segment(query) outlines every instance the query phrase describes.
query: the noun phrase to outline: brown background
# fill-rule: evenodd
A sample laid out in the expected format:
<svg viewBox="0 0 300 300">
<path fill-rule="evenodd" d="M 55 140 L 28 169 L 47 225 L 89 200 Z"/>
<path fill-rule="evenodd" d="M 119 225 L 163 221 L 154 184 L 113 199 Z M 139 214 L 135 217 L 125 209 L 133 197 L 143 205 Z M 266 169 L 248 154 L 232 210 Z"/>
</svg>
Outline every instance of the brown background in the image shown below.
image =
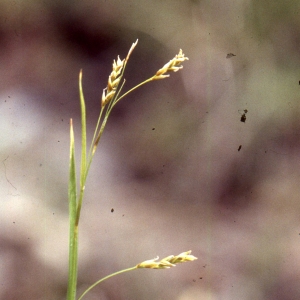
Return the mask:
<svg viewBox="0 0 300 300">
<path fill-rule="evenodd" d="M 198 260 L 169 270 L 139 270 L 113 278 L 94 289 L 85 299 L 141 299 L 145 300 L 162 299 L 288 300 L 300 298 L 300 226 L 299 222 L 300 142 L 299 104 L 300 56 L 300 5 L 298 0 L 280 1 L 220 1 L 175 0 L 157 1 L 58 1 L 2 0 L 0 4 L 0 196 L 0 299 L 66 299 L 68 252 L 68 202 L 67 197 L 69 142 L 69 118 L 74 118 L 77 142 L 80 138 L 78 87 L 78 72 L 83 68 L 83 84 L 87 105 L 89 138 L 92 135 L 100 105 L 102 90 L 106 85 L 112 62 L 119 55 L 124 58 L 131 44 L 138 38 L 139 42 L 126 69 L 126 90 L 152 75 L 182 49 L 189 58 L 180 72 L 171 74 L 169 79 L 153 82 L 121 101 L 113 112 L 92 166 L 87 185 L 81 220 L 78 288 L 80 293 L 93 282 L 110 273 L 157 256 L 163 257 L 192 249 Z M 244 109 L 248 109 L 246 123 L 240 121 Z M 236 55 L 226 59 L 228 53 Z M 77 143 L 77 155 L 81 152 Z"/>
</svg>

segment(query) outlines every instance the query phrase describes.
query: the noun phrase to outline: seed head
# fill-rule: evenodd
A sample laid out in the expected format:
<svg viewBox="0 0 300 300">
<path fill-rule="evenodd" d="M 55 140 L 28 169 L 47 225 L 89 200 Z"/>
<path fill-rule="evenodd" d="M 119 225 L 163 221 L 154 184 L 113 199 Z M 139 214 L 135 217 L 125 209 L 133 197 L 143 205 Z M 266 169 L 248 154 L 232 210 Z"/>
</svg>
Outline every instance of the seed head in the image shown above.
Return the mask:
<svg viewBox="0 0 300 300">
<path fill-rule="evenodd" d="M 172 255 L 169 256 L 159 261 L 156 261 L 160 258 L 159 257 L 149 260 L 147 260 L 141 263 L 136 266 L 138 268 L 145 268 L 160 269 L 164 269 L 172 267 L 175 267 L 177 263 L 179 263 L 196 260 L 197 258 L 192 255 L 190 255 L 191 251 L 187 251 L 180 254 L 176 256 Z"/>
<path fill-rule="evenodd" d="M 126 57 L 126 59 L 121 60 L 119 56 L 118 55 L 117 61 L 113 61 L 113 69 L 108 79 L 108 83 L 107 87 L 103 90 L 101 104 L 102 108 L 103 107 L 108 103 L 109 103 L 114 96 L 116 92 L 122 76 L 123 71 L 127 62 L 128 61 L 131 54 L 136 46 L 138 42 L 138 40 L 134 43 L 133 43 Z"/>
<path fill-rule="evenodd" d="M 189 251 L 180 253 L 179 255 L 175 256 L 170 256 L 163 259 L 164 260 L 166 260 L 173 264 L 175 264 L 190 261 L 196 260 L 197 258 L 192 255 L 190 255 L 191 251 L 190 249 Z"/>
<path fill-rule="evenodd" d="M 147 260 L 137 265 L 137 268 L 145 268 L 160 269 L 164 269 L 169 268 L 175 266 L 175 265 L 167 261 L 156 261 L 160 258 L 157 256 L 156 258 L 149 260 Z"/>
<path fill-rule="evenodd" d="M 113 60 L 113 69 L 108 79 L 108 83 L 107 87 L 103 90 L 101 105 L 104 106 L 112 99 L 116 92 L 119 83 L 121 78 L 120 76 L 124 65 L 125 59 L 121 60 L 119 56 L 118 55 L 117 61 Z"/>
<path fill-rule="evenodd" d="M 165 75 L 168 72 L 172 72 L 170 71 L 176 72 L 184 67 L 180 64 L 186 60 L 189 60 L 189 58 L 185 56 L 181 48 L 179 52 L 172 60 L 171 60 L 160 69 L 159 69 L 153 77 L 153 80 L 162 79 L 170 76 L 169 74 Z"/>
</svg>

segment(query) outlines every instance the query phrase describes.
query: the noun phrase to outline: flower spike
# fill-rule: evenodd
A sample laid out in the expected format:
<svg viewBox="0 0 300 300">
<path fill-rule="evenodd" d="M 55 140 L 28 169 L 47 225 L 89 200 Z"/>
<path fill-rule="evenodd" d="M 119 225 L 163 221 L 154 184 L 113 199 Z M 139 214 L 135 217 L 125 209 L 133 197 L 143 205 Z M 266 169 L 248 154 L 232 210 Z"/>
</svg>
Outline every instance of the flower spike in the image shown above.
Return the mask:
<svg viewBox="0 0 300 300">
<path fill-rule="evenodd" d="M 117 61 L 113 60 L 113 69 L 108 79 L 108 84 L 106 88 L 103 91 L 102 97 L 101 104 L 102 107 L 109 103 L 115 94 L 119 83 L 121 78 L 120 76 L 122 72 L 124 65 L 125 59 L 121 60 L 119 56 L 118 55 Z"/>
<path fill-rule="evenodd" d="M 197 259 L 197 257 L 190 255 L 191 251 L 192 250 L 185 252 L 181 253 L 177 256 L 171 255 L 159 261 L 156 261 L 159 259 L 158 255 L 155 259 L 147 260 L 143 262 L 136 265 L 136 268 L 143 268 L 160 269 L 164 269 L 172 267 L 175 267 L 177 263 L 182 263 L 184 262 L 193 261 Z"/>
<path fill-rule="evenodd" d="M 176 72 L 184 67 L 180 64 L 186 60 L 189 60 L 189 58 L 185 56 L 181 48 L 179 52 L 172 60 L 171 60 L 160 69 L 156 72 L 156 73 L 152 78 L 153 80 L 162 79 L 163 79 L 170 76 L 169 74 L 165 75 L 168 72 Z"/>
</svg>

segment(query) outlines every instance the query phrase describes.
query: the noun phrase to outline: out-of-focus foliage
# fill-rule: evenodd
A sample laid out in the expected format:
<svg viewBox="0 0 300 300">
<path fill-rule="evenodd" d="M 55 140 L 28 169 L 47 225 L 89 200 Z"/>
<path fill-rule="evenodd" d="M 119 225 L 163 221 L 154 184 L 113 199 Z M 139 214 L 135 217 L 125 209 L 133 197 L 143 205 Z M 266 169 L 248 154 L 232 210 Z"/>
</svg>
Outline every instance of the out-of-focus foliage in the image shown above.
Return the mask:
<svg viewBox="0 0 300 300">
<path fill-rule="evenodd" d="M 125 73 L 125 90 L 152 75 L 181 48 L 190 59 L 182 71 L 166 81 L 155 82 L 133 94 L 119 103 L 111 117 L 86 188 L 87 196 L 82 212 L 82 223 L 79 278 L 79 289 L 84 290 L 88 284 L 114 271 L 133 265 L 150 257 L 191 249 L 198 260 L 190 265 L 159 273 L 143 270 L 111 280 L 96 288 L 86 299 L 239 299 L 300 299 L 299 282 L 299 188 L 300 168 L 299 145 L 299 68 L 300 20 L 299 1 L 203 1 L 116 1 L 0 1 L 0 82 L 1 92 L 0 113 L 1 207 L 0 258 L 2 262 L 0 299 L 64 299 L 66 290 L 68 237 L 67 199 L 69 117 L 79 124 L 78 71 L 83 68 L 83 81 L 87 110 L 89 138 L 92 133 L 100 106 L 102 90 L 106 85 L 113 58 L 126 55 L 129 46 L 139 37 L 139 42 Z M 243 111 L 248 110 L 245 123 L 240 121 Z M 75 136 L 80 128 L 75 126 Z"/>
</svg>

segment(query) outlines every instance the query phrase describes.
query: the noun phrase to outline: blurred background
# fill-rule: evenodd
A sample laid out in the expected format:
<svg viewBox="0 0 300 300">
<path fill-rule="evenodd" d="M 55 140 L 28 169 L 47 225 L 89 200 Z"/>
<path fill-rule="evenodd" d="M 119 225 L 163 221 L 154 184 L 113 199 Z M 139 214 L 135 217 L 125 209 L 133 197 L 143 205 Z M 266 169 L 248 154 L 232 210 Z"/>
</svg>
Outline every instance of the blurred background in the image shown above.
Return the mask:
<svg viewBox="0 0 300 300">
<path fill-rule="evenodd" d="M 199 259 L 168 270 L 137 270 L 111 279 L 92 290 L 84 299 L 105 299 L 182 300 L 192 299 L 253 300 L 285 300 L 300 299 L 300 204 L 299 200 L 300 166 L 300 124 L 299 120 L 300 64 L 300 2 L 296 0 L 266 1 L 250 0 L 228 1 L 221 0 L 109 1 L 1 0 L 0 5 L 0 196 L 0 300 L 31 299 L 66 299 L 68 260 L 68 201 L 67 197 L 70 117 L 75 121 L 75 139 L 80 142 L 80 112 L 78 92 L 78 73 L 83 68 L 83 85 L 87 107 L 88 133 L 91 138 L 98 116 L 102 91 L 106 86 L 113 59 L 125 57 L 132 43 L 140 39 L 126 69 L 124 91 L 151 76 L 182 49 L 188 59 L 180 72 L 171 74 L 170 78 L 148 84 L 121 101 L 113 111 L 90 170 L 81 217 L 78 290 L 78 295 L 95 281 L 108 274 L 158 256 L 163 257 L 189 250 Z M 81 152 L 77 142 L 77 155 Z"/>
</svg>

